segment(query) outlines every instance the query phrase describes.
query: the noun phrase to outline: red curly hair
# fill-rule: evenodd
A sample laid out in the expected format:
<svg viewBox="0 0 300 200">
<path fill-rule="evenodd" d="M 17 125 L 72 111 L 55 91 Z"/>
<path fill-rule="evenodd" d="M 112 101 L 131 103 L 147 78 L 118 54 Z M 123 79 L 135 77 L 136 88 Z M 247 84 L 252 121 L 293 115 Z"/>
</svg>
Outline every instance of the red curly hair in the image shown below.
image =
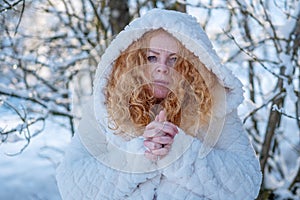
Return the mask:
<svg viewBox="0 0 300 200">
<path fill-rule="evenodd" d="M 197 136 L 199 130 L 205 128 L 208 124 L 211 115 L 212 103 L 212 96 L 209 90 L 215 83 L 216 78 L 200 61 L 197 57 L 186 48 L 174 37 L 162 29 L 158 29 L 147 32 L 138 40 L 132 44 L 117 58 L 113 64 L 111 74 L 107 81 L 107 85 L 105 90 L 107 111 L 111 120 L 110 128 L 116 130 L 116 133 L 126 138 L 132 138 L 141 135 L 146 125 L 152 121 L 161 109 L 165 109 L 167 114 L 167 120 L 173 123 L 182 129 L 188 134 L 193 136 Z M 162 100 L 156 99 L 149 87 L 150 82 L 145 75 L 147 68 L 147 48 L 152 37 L 161 33 L 167 34 L 175 39 L 179 47 L 178 56 L 174 69 L 181 77 L 174 88 L 170 90 L 166 98 Z"/>
</svg>

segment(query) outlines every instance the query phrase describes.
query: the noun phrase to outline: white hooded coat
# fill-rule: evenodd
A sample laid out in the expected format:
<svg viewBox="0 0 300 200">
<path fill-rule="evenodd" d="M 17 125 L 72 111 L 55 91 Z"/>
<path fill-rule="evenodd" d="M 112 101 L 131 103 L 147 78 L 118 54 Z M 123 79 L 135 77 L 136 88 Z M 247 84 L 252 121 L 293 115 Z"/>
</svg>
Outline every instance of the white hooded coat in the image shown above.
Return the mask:
<svg viewBox="0 0 300 200">
<path fill-rule="evenodd" d="M 91 199 L 95 200 L 112 199 L 150 199 L 163 199 L 238 200 L 253 200 L 258 195 L 262 177 L 258 160 L 237 114 L 237 107 L 243 100 L 241 83 L 228 69 L 221 64 L 207 36 L 194 18 L 186 14 L 173 11 L 154 9 L 143 16 L 133 21 L 117 36 L 104 53 L 98 66 L 94 86 L 93 98 L 85 110 L 77 131 L 67 151 L 63 160 L 57 170 L 57 181 L 60 192 L 63 199 Z M 139 137 L 126 141 L 119 136 L 114 135 L 112 130 L 108 128 L 109 121 L 104 103 L 105 99 L 103 92 L 108 77 L 111 71 L 113 61 L 131 44 L 143 35 L 146 31 L 162 28 L 175 37 L 201 60 L 205 66 L 217 76 L 220 87 L 213 89 L 213 109 L 214 115 L 206 138 L 202 141 L 186 134 L 179 128 L 179 134 L 175 136 L 170 152 L 167 156 L 156 162 L 152 162 L 144 157 L 143 138 Z"/>
</svg>

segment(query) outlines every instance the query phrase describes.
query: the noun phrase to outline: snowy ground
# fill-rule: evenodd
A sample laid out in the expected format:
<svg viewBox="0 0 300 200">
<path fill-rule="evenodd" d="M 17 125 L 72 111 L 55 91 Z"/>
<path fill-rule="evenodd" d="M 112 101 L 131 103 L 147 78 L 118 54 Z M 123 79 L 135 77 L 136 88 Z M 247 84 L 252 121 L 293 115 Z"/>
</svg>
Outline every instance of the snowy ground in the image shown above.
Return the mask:
<svg viewBox="0 0 300 200">
<path fill-rule="evenodd" d="M 0 200 L 40 200 L 38 199 L 47 200 L 61 200 L 56 184 L 55 175 L 55 169 L 63 155 L 63 151 L 67 144 L 69 143 L 71 136 L 70 132 L 56 123 L 48 122 L 46 125 L 44 132 L 32 139 L 30 144 L 21 154 L 14 156 L 8 156 L 5 154 L 13 154 L 19 152 L 21 147 L 24 145 L 24 142 L 19 142 L 20 144 L 12 143 L 14 144 L 4 144 L 0 145 Z M 14 123 L 13 118 L 1 112 L 0 123 L 2 124 L 7 122 Z"/>
</svg>

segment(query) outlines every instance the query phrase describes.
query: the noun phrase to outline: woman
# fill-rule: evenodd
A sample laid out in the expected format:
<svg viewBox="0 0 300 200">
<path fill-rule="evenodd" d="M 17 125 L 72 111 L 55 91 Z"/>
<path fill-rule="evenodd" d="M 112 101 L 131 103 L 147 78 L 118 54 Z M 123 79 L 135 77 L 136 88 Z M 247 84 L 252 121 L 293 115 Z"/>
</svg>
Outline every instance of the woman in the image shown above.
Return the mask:
<svg viewBox="0 0 300 200">
<path fill-rule="evenodd" d="M 257 196 L 261 180 L 260 166 L 254 151 L 237 115 L 237 106 L 243 101 L 241 83 L 221 64 L 206 35 L 193 17 L 179 12 L 154 9 L 131 23 L 118 35 L 105 52 L 98 67 L 94 85 L 93 100 L 88 104 L 76 134 L 57 172 L 58 185 L 63 199 L 253 199 Z"/>
</svg>

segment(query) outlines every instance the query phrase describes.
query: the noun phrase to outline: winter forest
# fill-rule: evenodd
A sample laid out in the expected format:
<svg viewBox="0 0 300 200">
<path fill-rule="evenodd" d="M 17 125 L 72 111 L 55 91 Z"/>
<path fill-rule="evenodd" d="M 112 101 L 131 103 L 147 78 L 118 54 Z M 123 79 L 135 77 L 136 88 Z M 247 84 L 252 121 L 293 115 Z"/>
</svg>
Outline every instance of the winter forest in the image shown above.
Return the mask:
<svg viewBox="0 0 300 200">
<path fill-rule="evenodd" d="M 76 126 L 81 115 L 81 107 L 92 92 L 94 74 L 102 54 L 113 38 L 133 19 L 154 8 L 172 9 L 188 13 L 196 17 L 201 25 L 207 33 L 224 64 L 241 80 L 244 86 L 244 102 L 239 108 L 239 113 L 259 159 L 264 177 L 258 199 L 300 199 L 300 36 L 300 0 L 192 0 L 122 0 L 0 0 L 0 151 L 0 199 L 60 199 L 55 180 L 55 169 L 63 155 L 64 150 L 76 130 Z"/>
</svg>

